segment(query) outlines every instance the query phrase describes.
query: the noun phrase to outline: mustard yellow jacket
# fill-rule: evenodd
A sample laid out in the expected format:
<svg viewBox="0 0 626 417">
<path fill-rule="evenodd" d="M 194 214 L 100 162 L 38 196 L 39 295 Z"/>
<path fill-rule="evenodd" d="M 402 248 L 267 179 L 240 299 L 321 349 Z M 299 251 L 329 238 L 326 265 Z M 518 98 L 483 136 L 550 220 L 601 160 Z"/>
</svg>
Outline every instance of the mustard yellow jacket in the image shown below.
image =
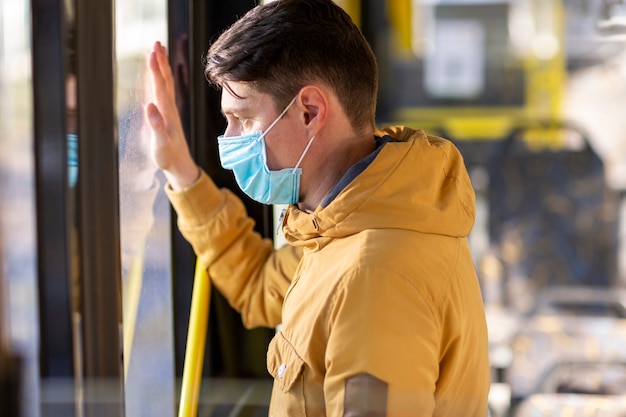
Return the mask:
<svg viewBox="0 0 626 417">
<path fill-rule="evenodd" d="M 448 141 L 400 126 L 378 131 L 377 135 L 391 135 L 395 140 L 384 145 L 372 163 L 326 206 L 307 213 L 289 205 L 283 220 L 283 231 L 290 245 L 275 251 L 272 242 L 256 234 L 240 200 L 227 190 L 217 188 L 204 173 L 192 187 L 175 192 L 168 188 L 168 196 L 177 212 L 179 228 L 194 247 L 215 285 L 238 311 L 247 327 L 283 325 L 268 348 L 267 365 L 275 379 L 270 406 L 271 416 L 358 416 L 358 408 L 381 407 L 379 416 L 486 416 L 490 381 L 486 324 L 481 295 L 467 240 L 475 218 L 474 193 L 462 159 L 456 148 Z M 370 377 L 350 385 L 362 374 Z"/>
</svg>

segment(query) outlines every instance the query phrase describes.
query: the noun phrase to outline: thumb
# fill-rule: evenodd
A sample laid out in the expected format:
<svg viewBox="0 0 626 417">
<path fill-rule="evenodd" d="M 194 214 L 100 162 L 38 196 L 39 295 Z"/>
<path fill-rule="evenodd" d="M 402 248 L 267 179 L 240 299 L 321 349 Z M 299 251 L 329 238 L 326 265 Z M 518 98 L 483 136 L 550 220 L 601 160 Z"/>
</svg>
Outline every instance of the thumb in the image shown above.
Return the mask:
<svg viewBox="0 0 626 417">
<path fill-rule="evenodd" d="M 145 108 L 145 112 L 146 118 L 151 128 L 155 131 L 159 132 L 164 129 L 164 120 L 160 112 L 155 104 L 149 103 Z"/>
</svg>

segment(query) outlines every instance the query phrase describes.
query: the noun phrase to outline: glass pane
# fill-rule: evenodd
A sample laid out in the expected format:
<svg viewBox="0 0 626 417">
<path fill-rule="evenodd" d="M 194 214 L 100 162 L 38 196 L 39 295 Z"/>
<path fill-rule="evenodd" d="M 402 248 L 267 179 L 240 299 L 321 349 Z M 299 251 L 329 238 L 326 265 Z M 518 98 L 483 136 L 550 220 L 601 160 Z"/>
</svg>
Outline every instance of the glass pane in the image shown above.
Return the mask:
<svg viewBox="0 0 626 417">
<path fill-rule="evenodd" d="M 17 354 L 24 359 L 23 412 L 25 416 L 38 416 L 38 340 L 36 248 L 33 133 L 32 126 L 33 116 L 30 37 L 30 2 L 23 0 L 12 0 L 0 2 L 0 193 L 2 197 L 0 208 L 0 280 L 6 279 L 0 295 L 6 303 L 0 302 L 0 308 L 5 307 L 0 313 L 1 328 L 8 328 L 4 335 L 13 354 Z M 6 287 L 8 294 L 3 293 Z"/>
<path fill-rule="evenodd" d="M 120 185 L 120 213 L 122 262 L 124 333 L 124 360 L 126 380 L 126 415 L 172 416 L 175 411 L 175 403 L 171 272 L 169 203 L 163 192 L 164 180 L 150 159 L 148 151 L 149 130 L 143 115 L 143 108 L 151 94 L 146 66 L 148 53 L 157 39 L 163 42 L 167 39 L 167 25 L 166 4 L 165 0 L 133 0 L 116 3 L 117 108 L 119 137 Z"/>
</svg>

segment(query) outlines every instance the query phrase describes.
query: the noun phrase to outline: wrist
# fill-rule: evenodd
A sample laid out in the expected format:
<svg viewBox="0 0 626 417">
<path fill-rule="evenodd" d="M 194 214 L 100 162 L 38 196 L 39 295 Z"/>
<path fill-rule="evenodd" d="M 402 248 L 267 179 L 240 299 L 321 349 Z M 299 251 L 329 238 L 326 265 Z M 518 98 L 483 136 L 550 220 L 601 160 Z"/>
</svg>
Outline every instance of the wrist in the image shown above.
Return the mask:
<svg viewBox="0 0 626 417">
<path fill-rule="evenodd" d="M 201 172 L 200 168 L 194 163 L 193 165 L 188 165 L 185 169 L 176 172 L 167 170 L 164 173 L 166 178 L 173 190 L 178 190 L 186 188 L 190 186 L 196 182 L 200 178 Z"/>
</svg>

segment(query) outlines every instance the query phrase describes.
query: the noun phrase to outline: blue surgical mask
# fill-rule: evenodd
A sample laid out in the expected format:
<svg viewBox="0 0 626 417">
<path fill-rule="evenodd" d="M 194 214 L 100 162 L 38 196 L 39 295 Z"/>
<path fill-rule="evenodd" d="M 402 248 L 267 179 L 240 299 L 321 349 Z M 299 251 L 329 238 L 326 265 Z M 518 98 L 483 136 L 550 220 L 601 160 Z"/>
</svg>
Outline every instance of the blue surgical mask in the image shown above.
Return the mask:
<svg viewBox="0 0 626 417">
<path fill-rule="evenodd" d="M 226 137 L 222 135 L 218 137 L 218 147 L 221 163 L 224 168 L 233 171 L 237 182 L 242 191 L 255 201 L 265 204 L 296 204 L 299 199 L 299 195 L 301 171 L 299 165 L 307 152 L 315 136 L 311 138 L 294 168 L 287 168 L 276 171 L 270 171 L 267 165 L 265 136 L 283 116 L 294 102 L 297 95 L 263 133 L 260 131 L 252 134 Z"/>
</svg>

